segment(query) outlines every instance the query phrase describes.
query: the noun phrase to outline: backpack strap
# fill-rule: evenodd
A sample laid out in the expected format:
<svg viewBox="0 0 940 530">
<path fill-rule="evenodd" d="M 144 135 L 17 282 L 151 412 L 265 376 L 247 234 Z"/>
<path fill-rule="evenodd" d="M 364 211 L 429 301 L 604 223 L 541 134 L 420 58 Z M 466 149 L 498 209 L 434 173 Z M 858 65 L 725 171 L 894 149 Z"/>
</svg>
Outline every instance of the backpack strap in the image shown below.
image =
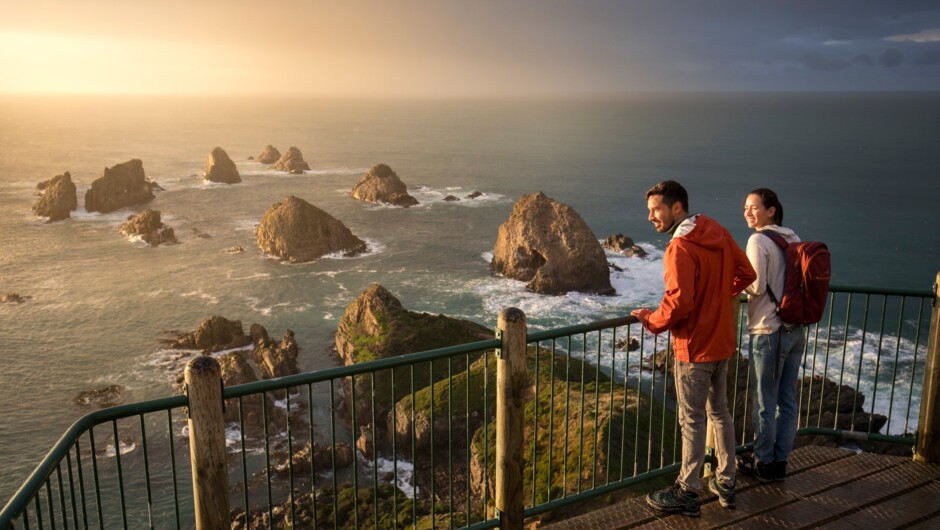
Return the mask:
<svg viewBox="0 0 940 530">
<path fill-rule="evenodd" d="M 784 261 L 784 270 L 786 273 L 786 250 L 789 244 L 783 236 L 777 232 L 767 229 L 756 232 L 767 237 L 775 243 L 778 248 L 780 248 L 783 253 Z M 774 294 L 768 281 L 766 285 L 766 290 L 775 306 L 779 307 L 780 302 Z"/>
</svg>

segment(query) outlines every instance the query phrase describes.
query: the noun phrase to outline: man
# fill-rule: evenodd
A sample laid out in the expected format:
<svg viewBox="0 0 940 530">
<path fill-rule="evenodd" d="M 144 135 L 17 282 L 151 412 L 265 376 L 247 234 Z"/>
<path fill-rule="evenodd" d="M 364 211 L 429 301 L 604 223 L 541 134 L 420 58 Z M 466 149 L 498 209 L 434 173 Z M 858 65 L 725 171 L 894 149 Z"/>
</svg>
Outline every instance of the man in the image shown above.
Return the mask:
<svg viewBox="0 0 940 530">
<path fill-rule="evenodd" d="M 796 431 L 798 403 L 796 385 L 805 345 L 804 327 L 785 324 L 777 314 L 777 305 L 783 295 L 786 265 L 784 253 L 766 233 L 773 232 L 790 244 L 801 241 L 793 231 L 782 226 L 783 208 L 775 192 L 766 188 L 759 188 L 749 193 L 745 199 L 744 216 L 747 225 L 756 230 L 747 241 L 746 254 L 757 274 L 757 279 L 748 287 L 747 326 L 750 339 L 749 369 L 751 381 L 755 382 L 753 417 L 755 432 L 754 455 L 738 457 L 738 470 L 755 477 L 762 482 L 783 481 L 789 453 L 792 449 Z"/>
<path fill-rule="evenodd" d="M 689 215 L 687 191 L 676 181 L 664 181 L 652 187 L 646 194 L 650 220 L 657 232 L 673 234 L 663 257 L 665 292 L 658 310 L 638 309 L 631 313 L 653 334 L 672 331 L 675 360 L 675 380 L 678 414 L 682 437 L 682 463 L 674 486 L 647 495 L 647 503 L 656 509 L 697 517 L 700 513 L 700 477 L 705 455 L 706 431 L 706 412 L 715 427 L 717 467 L 716 477 L 709 482 L 709 488 L 719 496 L 720 505 L 727 508 L 734 508 L 735 467 L 733 458 L 735 443 L 733 419 L 728 409 L 726 386 L 727 367 L 736 345 L 734 318 L 732 311 L 732 298 L 754 281 L 756 276 L 745 254 L 721 224 L 703 215 Z"/>
</svg>

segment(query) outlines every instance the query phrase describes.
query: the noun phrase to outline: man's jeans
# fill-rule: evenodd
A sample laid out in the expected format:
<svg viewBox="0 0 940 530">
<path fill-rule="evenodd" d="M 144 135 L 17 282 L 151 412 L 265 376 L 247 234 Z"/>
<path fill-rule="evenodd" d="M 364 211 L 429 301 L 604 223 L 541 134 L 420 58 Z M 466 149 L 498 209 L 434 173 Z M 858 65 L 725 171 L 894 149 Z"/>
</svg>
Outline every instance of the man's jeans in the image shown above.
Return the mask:
<svg viewBox="0 0 940 530">
<path fill-rule="evenodd" d="M 752 383 L 755 390 L 753 394 L 754 407 L 753 422 L 755 433 L 754 452 L 760 462 L 786 461 L 793 446 L 796 429 L 798 408 L 796 383 L 805 347 L 804 327 L 796 327 L 789 330 L 782 328 L 771 334 L 751 335 L 749 370 Z"/>
<path fill-rule="evenodd" d="M 684 489 L 696 492 L 702 491 L 700 477 L 705 455 L 706 435 L 706 412 L 715 429 L 715 455 L 717 459 L 716 478 L 724 484 L 731 485 L 735 483 L 734 453 L 735 443 L 733 419 L 729 411 L 726 391 L 728 360 L 711 362 L 687 363 L 677 359 L 675 373 L 678 414 L 682 437 L 682 462 L 677 481 Z"/>
</svg>

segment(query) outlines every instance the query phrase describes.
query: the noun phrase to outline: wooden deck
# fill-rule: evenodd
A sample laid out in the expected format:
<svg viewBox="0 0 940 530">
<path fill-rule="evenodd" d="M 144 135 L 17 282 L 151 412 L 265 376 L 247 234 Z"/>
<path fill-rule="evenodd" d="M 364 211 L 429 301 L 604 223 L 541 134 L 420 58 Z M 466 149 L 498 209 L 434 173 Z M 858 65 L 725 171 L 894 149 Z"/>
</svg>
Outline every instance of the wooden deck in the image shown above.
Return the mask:
<svg viewBox="0 0 940 530">
<path fill-rule="evenodd" d="M 749 477 L 738 477 L 735 509 L 722 509 L 715 496 L 707 491 L 703 494 L 701 516 L 694 518 L 678 515 L 665 515 L 648 507 L 643 497 L 615 504 L 583 515 L 541 526 L 544 530 L 647 528 L 673 529 L 738 528 L 744 529 L 805 528 L 887 529 L 892 528 L 940 528 L 940 465 L 917 464 L 910 458 L 861 453 L 843 449 L 808 446 L 794 450 L 791 454 L 787 480 L 764 485 Z"/>
</svg>

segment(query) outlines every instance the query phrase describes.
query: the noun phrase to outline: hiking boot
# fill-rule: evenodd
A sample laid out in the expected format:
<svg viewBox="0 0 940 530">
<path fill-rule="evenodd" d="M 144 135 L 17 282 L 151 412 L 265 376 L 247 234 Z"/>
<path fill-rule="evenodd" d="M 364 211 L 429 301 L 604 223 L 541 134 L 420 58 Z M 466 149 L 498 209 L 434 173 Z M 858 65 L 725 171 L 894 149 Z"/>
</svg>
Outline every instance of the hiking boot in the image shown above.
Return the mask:
<svg viewBox="0 0 940 530">
<path fill-rule="evenodd" d="M 698 493 L 685 490 L 676 482 L 673 486 L 651 493 L 646 496 L 646 501 L 649 506 L 658 510 L 669 513 L 680 513 L 687 516 L 696 517 L 700 516 L 700 502 Z"/>
<path fill-rule="evenodd" d="M 765 463 L 758 461 L 755 455 L 738 455 L 736 458 L 736 466 L 737 470 L 745 475 L 753 477 L 762 483 L 767 483 L 772 482 L 775 478 L 775 471 L 773 463 Z"/>
<path fill-rule="evenodd" d="M 775 461 L 773 464 L 773 479 L 776 481 L 781 482 L 785 480 L 785 477 L 787 465 L 787 461 Z"/>
<path fill-rule="evenodd" d="M 735 500 L 734 485 L 729 486 L 723 483 L 718 481 L 716 477 L 711 477 L 708 482 L 708 487 L 711 492 L 718 496 L 719 503 L 722 508 L 731 509 L 735 508 L 736 505 Z"/>
</svg>

